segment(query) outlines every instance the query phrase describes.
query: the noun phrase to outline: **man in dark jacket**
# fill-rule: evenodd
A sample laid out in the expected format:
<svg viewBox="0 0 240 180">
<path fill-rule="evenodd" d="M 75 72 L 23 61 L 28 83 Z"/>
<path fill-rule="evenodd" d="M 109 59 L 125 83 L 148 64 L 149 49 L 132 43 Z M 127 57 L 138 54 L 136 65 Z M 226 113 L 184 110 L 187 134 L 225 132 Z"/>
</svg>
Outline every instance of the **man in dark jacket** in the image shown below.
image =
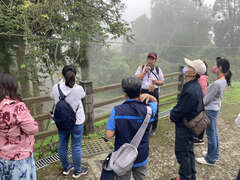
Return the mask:
<svg viewBox="0 0 240 180">
<path fill-rule="evenodd" d="M 202 93 L 201 88 L 198 82 L 198 78 L 206 72 L 206 67 L 204 63 L 200 60 L 196 60 L 192 61 L 185 59 L 185 63 L 187 64 L 187 70 L 185 74 L 185 80 L 186 80 L 181 93 L 179 97 L 177 105 L 171 110 L 169 120 L 175 123 L 175 153 L 177 160 L 180 165 L 179 173 L 180 177 L 176 178 L 172 178 L 171 180 L 196 180 L 195 158 L 193 148 L 193 135 L 187 128 L 182 121 L 186 118 L 189 122 L 195 117 L 203 110 L 203 106 Z"/>
</svg>

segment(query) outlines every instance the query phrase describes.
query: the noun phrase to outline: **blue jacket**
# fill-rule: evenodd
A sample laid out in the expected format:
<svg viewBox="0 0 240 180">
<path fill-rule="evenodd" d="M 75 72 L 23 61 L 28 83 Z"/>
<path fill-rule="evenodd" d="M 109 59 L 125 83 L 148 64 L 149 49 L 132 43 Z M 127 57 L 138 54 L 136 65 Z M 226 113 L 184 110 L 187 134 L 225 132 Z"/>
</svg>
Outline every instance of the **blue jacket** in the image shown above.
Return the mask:
<svg viewBox="0 0 240 180">
<path fill-rule="evenodd" d="M 189 121 L 193 119 L 195 117 L 202 111 L 204 107 L 203 102 L 203 98 L 201 89 L 200 85 L 197 80 L 192 80 L 192 81 L 185 83 L 183 87 L 182 91 L 180 95 L 176 106 L 172 109 L 170 113 L 170 117 L 173 122 L 175 122 L 177 127 L 184 127 L 183 120 L 185 118 Z"/>
<path fill-rule="evenodd" d="M 142 103 L 142 102 L 129 99 L 122 104 L 114 107 L 106 127 L 109 130 L 115 131 L 115 140 L 114 151 L 118 150 L 120 146 L 124 144 L 125 143 L 130 143 L 136 133 L 140 127 L 145 118 L 147 110 L 146 108 L 146 104 Z M 134 164 L 134 167 L 138 167 L 146 165 L 148 161 L 149 147 L 149 135 L 150 123 L 154 121 L 154 118 L 153 118 L 156 113 L 157 109 L 157 104 L 152 102 L 148 104 L 152 107 L 153 112 L 148 126 L 140 144 L 138 147 L 138 155 L 136 160 Z"/>
</svg>

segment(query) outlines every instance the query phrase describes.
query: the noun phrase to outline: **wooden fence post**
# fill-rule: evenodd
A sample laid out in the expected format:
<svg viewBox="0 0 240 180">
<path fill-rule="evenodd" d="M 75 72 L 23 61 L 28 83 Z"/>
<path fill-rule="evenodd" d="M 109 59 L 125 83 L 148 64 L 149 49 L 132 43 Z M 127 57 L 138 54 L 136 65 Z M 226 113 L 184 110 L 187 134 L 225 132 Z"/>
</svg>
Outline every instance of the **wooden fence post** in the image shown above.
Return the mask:
<svg viewBox="0 0 240 180">
<path fill-rule="evenodd" d="M 80 81 L 80 84 L 83 88 L 86 93 L 86 97 L 83 99 L 83 103 L 85 114 L 85 119 L 86 117 L 85 123 L 85 127 L 84 134 L 86 135 L 93 132 L 94 130 L 94 115 L 93 98 L 93 87 L 92 82 L 88 81 Z"/>
<path fill-rule="evenodd" d="M 180 83 L 178 86 L 178 92 L 179 90 L 178 99 L 180 94 L 180 93 L 182 90 L 182 88 L 184 84 L 184 76 L 182 71 L 183 71 L 184 66 L 180 66 L 179 69 L 180 74 L 178 78 L 178 80 Z"/>
</svg>

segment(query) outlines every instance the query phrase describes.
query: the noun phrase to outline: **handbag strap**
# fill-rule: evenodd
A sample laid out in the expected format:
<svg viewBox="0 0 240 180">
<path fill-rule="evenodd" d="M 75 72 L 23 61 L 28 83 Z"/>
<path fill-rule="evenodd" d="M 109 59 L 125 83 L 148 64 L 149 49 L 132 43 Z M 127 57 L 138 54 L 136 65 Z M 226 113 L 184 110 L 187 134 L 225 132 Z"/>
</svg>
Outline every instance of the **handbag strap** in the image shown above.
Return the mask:
<svg viewBox="0 0 240 180">
<path fill-rule="evenodd" d="M 141 126 L 137 132 L 134 136 L 130 144 L 137 148 L 138 148 L 139 145 L 142 139 L 147 127 L 151 117 L 152 113 L 152 108 L 148 106 L 147 107 L 147 113 L 145 117 L 144 121 Z"/>
</svg>

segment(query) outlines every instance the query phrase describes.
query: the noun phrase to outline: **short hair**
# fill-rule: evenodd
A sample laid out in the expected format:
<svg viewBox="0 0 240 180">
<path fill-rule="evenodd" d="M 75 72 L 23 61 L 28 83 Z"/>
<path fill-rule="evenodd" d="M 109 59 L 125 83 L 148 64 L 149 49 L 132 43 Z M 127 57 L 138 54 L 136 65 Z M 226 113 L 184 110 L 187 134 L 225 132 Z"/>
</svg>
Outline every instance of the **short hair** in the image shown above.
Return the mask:
<svg viewBox="0 0 240 180">
<path fill-rule="evenodd" d="M 132 77 L 127 77 L 123 79 L 122 80 L 121 84 L 123 92 L 125 92 L 129 98 L 136 98 L 140 96 L 141 90 L 141 80 L 137 79 L 139 78 L 134 77 L 130 76 Z"/>
</svg>

